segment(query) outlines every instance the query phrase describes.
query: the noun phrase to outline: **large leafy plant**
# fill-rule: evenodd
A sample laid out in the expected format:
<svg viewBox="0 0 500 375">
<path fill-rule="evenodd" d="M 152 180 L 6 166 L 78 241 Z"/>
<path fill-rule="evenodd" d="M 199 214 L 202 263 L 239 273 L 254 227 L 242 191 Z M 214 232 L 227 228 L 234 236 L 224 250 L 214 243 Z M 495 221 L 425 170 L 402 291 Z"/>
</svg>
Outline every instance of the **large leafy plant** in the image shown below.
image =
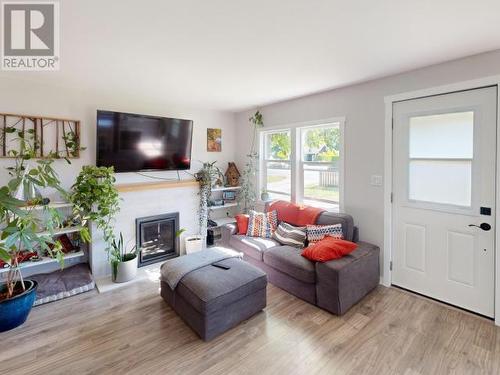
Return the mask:
<svg viewBox="0 0 500 375">
<path fill-rule="evenodd" d="M 239 200 L 244 212 L 247 212 L 255 207 L 255 202 L 257 198 L 255 184 L 259 155 L 255 150 L 255 140 L 257 133 L 257 129 L 261 128 L 264 126 L 262 114 L 258 111 L 248 119 L 253 128 L 251 147 L 242 173 L 241 182 L 241 191 L 239 195 Z"/>
<path fill-rule="evenodd" d="M 19 149 L 10 151 L 8 155 L 14 159 L 14 165 L 7 167 L 11 179 L 6 186 L 0 187 L 0 259 L 9 265 L 6 281 L 6 291 L 0 295 L 0 300 L 11 298 L 25 290 L 25 285 L 20 266 L 20 260 L 24 251 L 46 253 L 50 256 L 57 259 L 63 268 L 64 263 L 63 254 L 60 243 L 53 240 L 54 230 L 61 225 L 62 219 L 58 211 L 48 205 L 49 200 L 41 195 L 30 197 L 30 201 L 23 201 L 13 197 L 20 188 L 27 190 L 52 188 L 58 190 L 64 198 L 68 195 L 61 186 L 59 178 L 53 167 L 53 159 L 58 155 L 51 155 L 47 158 L 35 160 L 38 144 L 32 130 L 18 131 L 10 126 L 3 130 L 8 133 L 17 133 L 17 137 L 12 141 L 18 143 Z M 43 212 L 43 220 L 32 211 L 40 209 L 40 205 Z M 33 165 L 29 166 L 30 161 Z"/>
<path fill-rule="evenodd" d="M 70 200 L 73 204 L 74 216 L 84 224 L 90 221 L 96 224 L 97 228 L 101 230 L 103 234 L 103 238 L 106 244 L 106 251 L 110 250 L 112 243 L 115 238 L 114 233 L 114 219 L 119 210 L 119 203 L 120 199 L 117 191 L 114 185 L 116 180 L 113 167 L 84 166 L 81 171 L 72 187 L 72 192 L 70 196 Z M 88 241 L 91 239 L 86 226 L 81 236 Z"/>
<path fill-rule="evenodd" d="M 0 189 L 0 220 L 5 226 L 1 231 L 0 258 L 9 265 L 6 282 L 7 286 L 7 291 L 5 295 L 0 296 L 0 300 L 13 297 L 16 291 L 15 288 L 19 281 L 20 290 L 24 291 L 25 287 L 24 280 L 21 271 L 19 260 L 23 251 L 31 251 L 44 252 L 57 259 L 62 267 L 64 266 L 63 254 L 60 243 L 52 239 L 53 231 L 60 223 L 60 218 L 58 213 L 54 210 L 46 206 L 43 209 L 49 213 L 45 217 L 44 224 L 48 230 L 45 232 L 40 232 L 40 227 L 41 223 L 37 216 L 33 215 L 32 212 L 35 206 L 24 206 L 25 202 L 16 199 L 11 197 L 11 191 L 5 186 Z"/>
</svg>

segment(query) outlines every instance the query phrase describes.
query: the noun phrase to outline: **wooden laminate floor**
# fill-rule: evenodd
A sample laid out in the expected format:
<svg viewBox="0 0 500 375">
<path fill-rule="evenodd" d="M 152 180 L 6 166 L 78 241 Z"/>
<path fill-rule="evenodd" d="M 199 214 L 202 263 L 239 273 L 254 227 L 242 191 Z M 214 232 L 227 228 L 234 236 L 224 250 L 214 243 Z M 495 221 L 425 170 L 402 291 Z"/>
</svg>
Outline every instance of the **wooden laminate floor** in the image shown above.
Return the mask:
<svg viewBox="0 0 500 375">
<path fill-rule="evenodd" d="M 209 343 L 202 342 L 159 297 L 157 281 L 141 281 L 128 287 L 101 294 L 94 291 L 54 303 L 34 308 L 27 323 L 18 329 L 0 334 L 0 374 L 7 374 L 288 374 L 403 374 L 407 375 L 428 374 L 500 374 L 500 330 L 490 321 L 396 289 L 380 287 L 342 317 L 337 317 L 308 304 L 273 286 L 268 286 L 268 305 L 266 310 Z"/>
</svg>

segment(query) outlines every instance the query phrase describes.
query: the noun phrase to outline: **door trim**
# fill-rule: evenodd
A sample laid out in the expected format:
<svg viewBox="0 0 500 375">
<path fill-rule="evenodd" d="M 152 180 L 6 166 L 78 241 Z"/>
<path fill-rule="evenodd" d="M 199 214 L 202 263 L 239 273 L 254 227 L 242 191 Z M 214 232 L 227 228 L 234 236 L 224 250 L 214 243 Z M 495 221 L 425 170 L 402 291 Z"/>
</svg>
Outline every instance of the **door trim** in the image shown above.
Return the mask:
<svg viewBox="0 0 500 375">
<path fill-rule="evenodd" d="M 385 107 L 385 145 L 384 168 L 384 237 L 382 259 L 382 271 L 381 284 L 387 287 L 391 287 L 392 277 L 392 273 L 391 269 L 393 228 L 392 209 L 393 163 L 393 139 L 392 135 L 393 121 L 393 104 L 402 101 L 481 88 L 495 86 L 497 87 L 497 141 L 496 164 L 496 177 L 497 181 L 495 198 L 497 202 L 495 216 L 495 221 L 497 224 L 495 227 L 495 287 L 494 297 L 495 315 L 495 324 L 500 326 L 500 276 L 500 247 L 499 243 L 500 235 L 500 183 L 497 182 L 500 175 L 500 154 L 498 151 L 500 143 L 500 132 L 498 129 L 500 122 L 500 96 L 498 92 L 500 89 L 500 75 L 496 75 L 478 79 L 466 81 L 393 95 L 384 97 Z"/>
</svg>

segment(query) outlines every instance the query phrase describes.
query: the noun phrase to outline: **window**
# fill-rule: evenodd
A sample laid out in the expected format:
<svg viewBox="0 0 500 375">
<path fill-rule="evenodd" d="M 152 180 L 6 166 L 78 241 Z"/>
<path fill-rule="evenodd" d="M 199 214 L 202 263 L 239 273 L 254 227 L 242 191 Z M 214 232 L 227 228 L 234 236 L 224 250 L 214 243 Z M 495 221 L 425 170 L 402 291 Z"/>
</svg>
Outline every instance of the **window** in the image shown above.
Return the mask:
<svg viewBox="0 0 500 375">
<path fill-rule="evenodd" d="M 412 117 L 409 122 L 409 183 L 408 196 L 409 200 L 470 207 L 472 202 L 473 124 L 475 114 L 471 111 Z"/>
<path fill-rule="evenodd" d="M 289 200 L 295 203 L 302 203 L 334 210 L 339 210 L 340 201 L 341 171 L 341 145 L 342 141 L 341 122 L 337 121 L 311 126 L 299 126 L 290 129 L 265 131 L 261 132 L 261 165 L 260 184 L 261 188 L 267 190 L 271 199 L 282 199 Z"/>
<path fill-rule="evenodd" d="M 268 132 L 264 134 L 264 160 L 263 165 L 264 172 L 265 188 L 272 199 L 281 199 L 290 200 L 291 194 L 291 135 L 289 130 L 284 131 Z"/>
<path fill-rule="evenodd" d="M 323 126 L 307 127 L 301 128 L 302 170 L 303 191 L 302 194 L 304 203 L 311 205 L 321 206 L 327 208 L 333 208 L 338 207 L 339 203 L 340 175 L 339 163 L 340 153 L 340 127 L 338 123 Z"/>
</svg>

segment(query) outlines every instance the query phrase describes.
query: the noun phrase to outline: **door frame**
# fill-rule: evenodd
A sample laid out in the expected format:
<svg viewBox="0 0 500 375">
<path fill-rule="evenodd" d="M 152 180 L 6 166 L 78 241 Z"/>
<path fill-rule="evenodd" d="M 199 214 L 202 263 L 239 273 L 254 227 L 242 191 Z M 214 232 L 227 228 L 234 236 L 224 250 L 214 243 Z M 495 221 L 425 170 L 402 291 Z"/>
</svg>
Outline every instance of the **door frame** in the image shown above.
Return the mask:
<svg viewBox="0 0 500 375">
<path fill-rule="evenodd" d="M 471 80 L 435 87 L 392 95 L 384 97 L 385 107 L 385 126 L 384 187 L 384 241 L 382 259 L 383 275 L 381 279 L 381 284 L 390 288 L 392 281 L 392 273 L 391 269 L 393 238 L 392 197 L 393 175 L 393 104 L 396 102 L 475 89 L 491 86 L 497 86 L 497 139 L 496 162 L 496 189 L 495 198 L 496 202 L 495 221 L 495 245 L 494 298 L 495 324 L 500 326 L 500 276 L 500 256 L 500 184 L 498 180 L 500 173 L 500 133 L 499 129 L 500 119 L 500 74 L 479 79 Z"/>
</svg>

